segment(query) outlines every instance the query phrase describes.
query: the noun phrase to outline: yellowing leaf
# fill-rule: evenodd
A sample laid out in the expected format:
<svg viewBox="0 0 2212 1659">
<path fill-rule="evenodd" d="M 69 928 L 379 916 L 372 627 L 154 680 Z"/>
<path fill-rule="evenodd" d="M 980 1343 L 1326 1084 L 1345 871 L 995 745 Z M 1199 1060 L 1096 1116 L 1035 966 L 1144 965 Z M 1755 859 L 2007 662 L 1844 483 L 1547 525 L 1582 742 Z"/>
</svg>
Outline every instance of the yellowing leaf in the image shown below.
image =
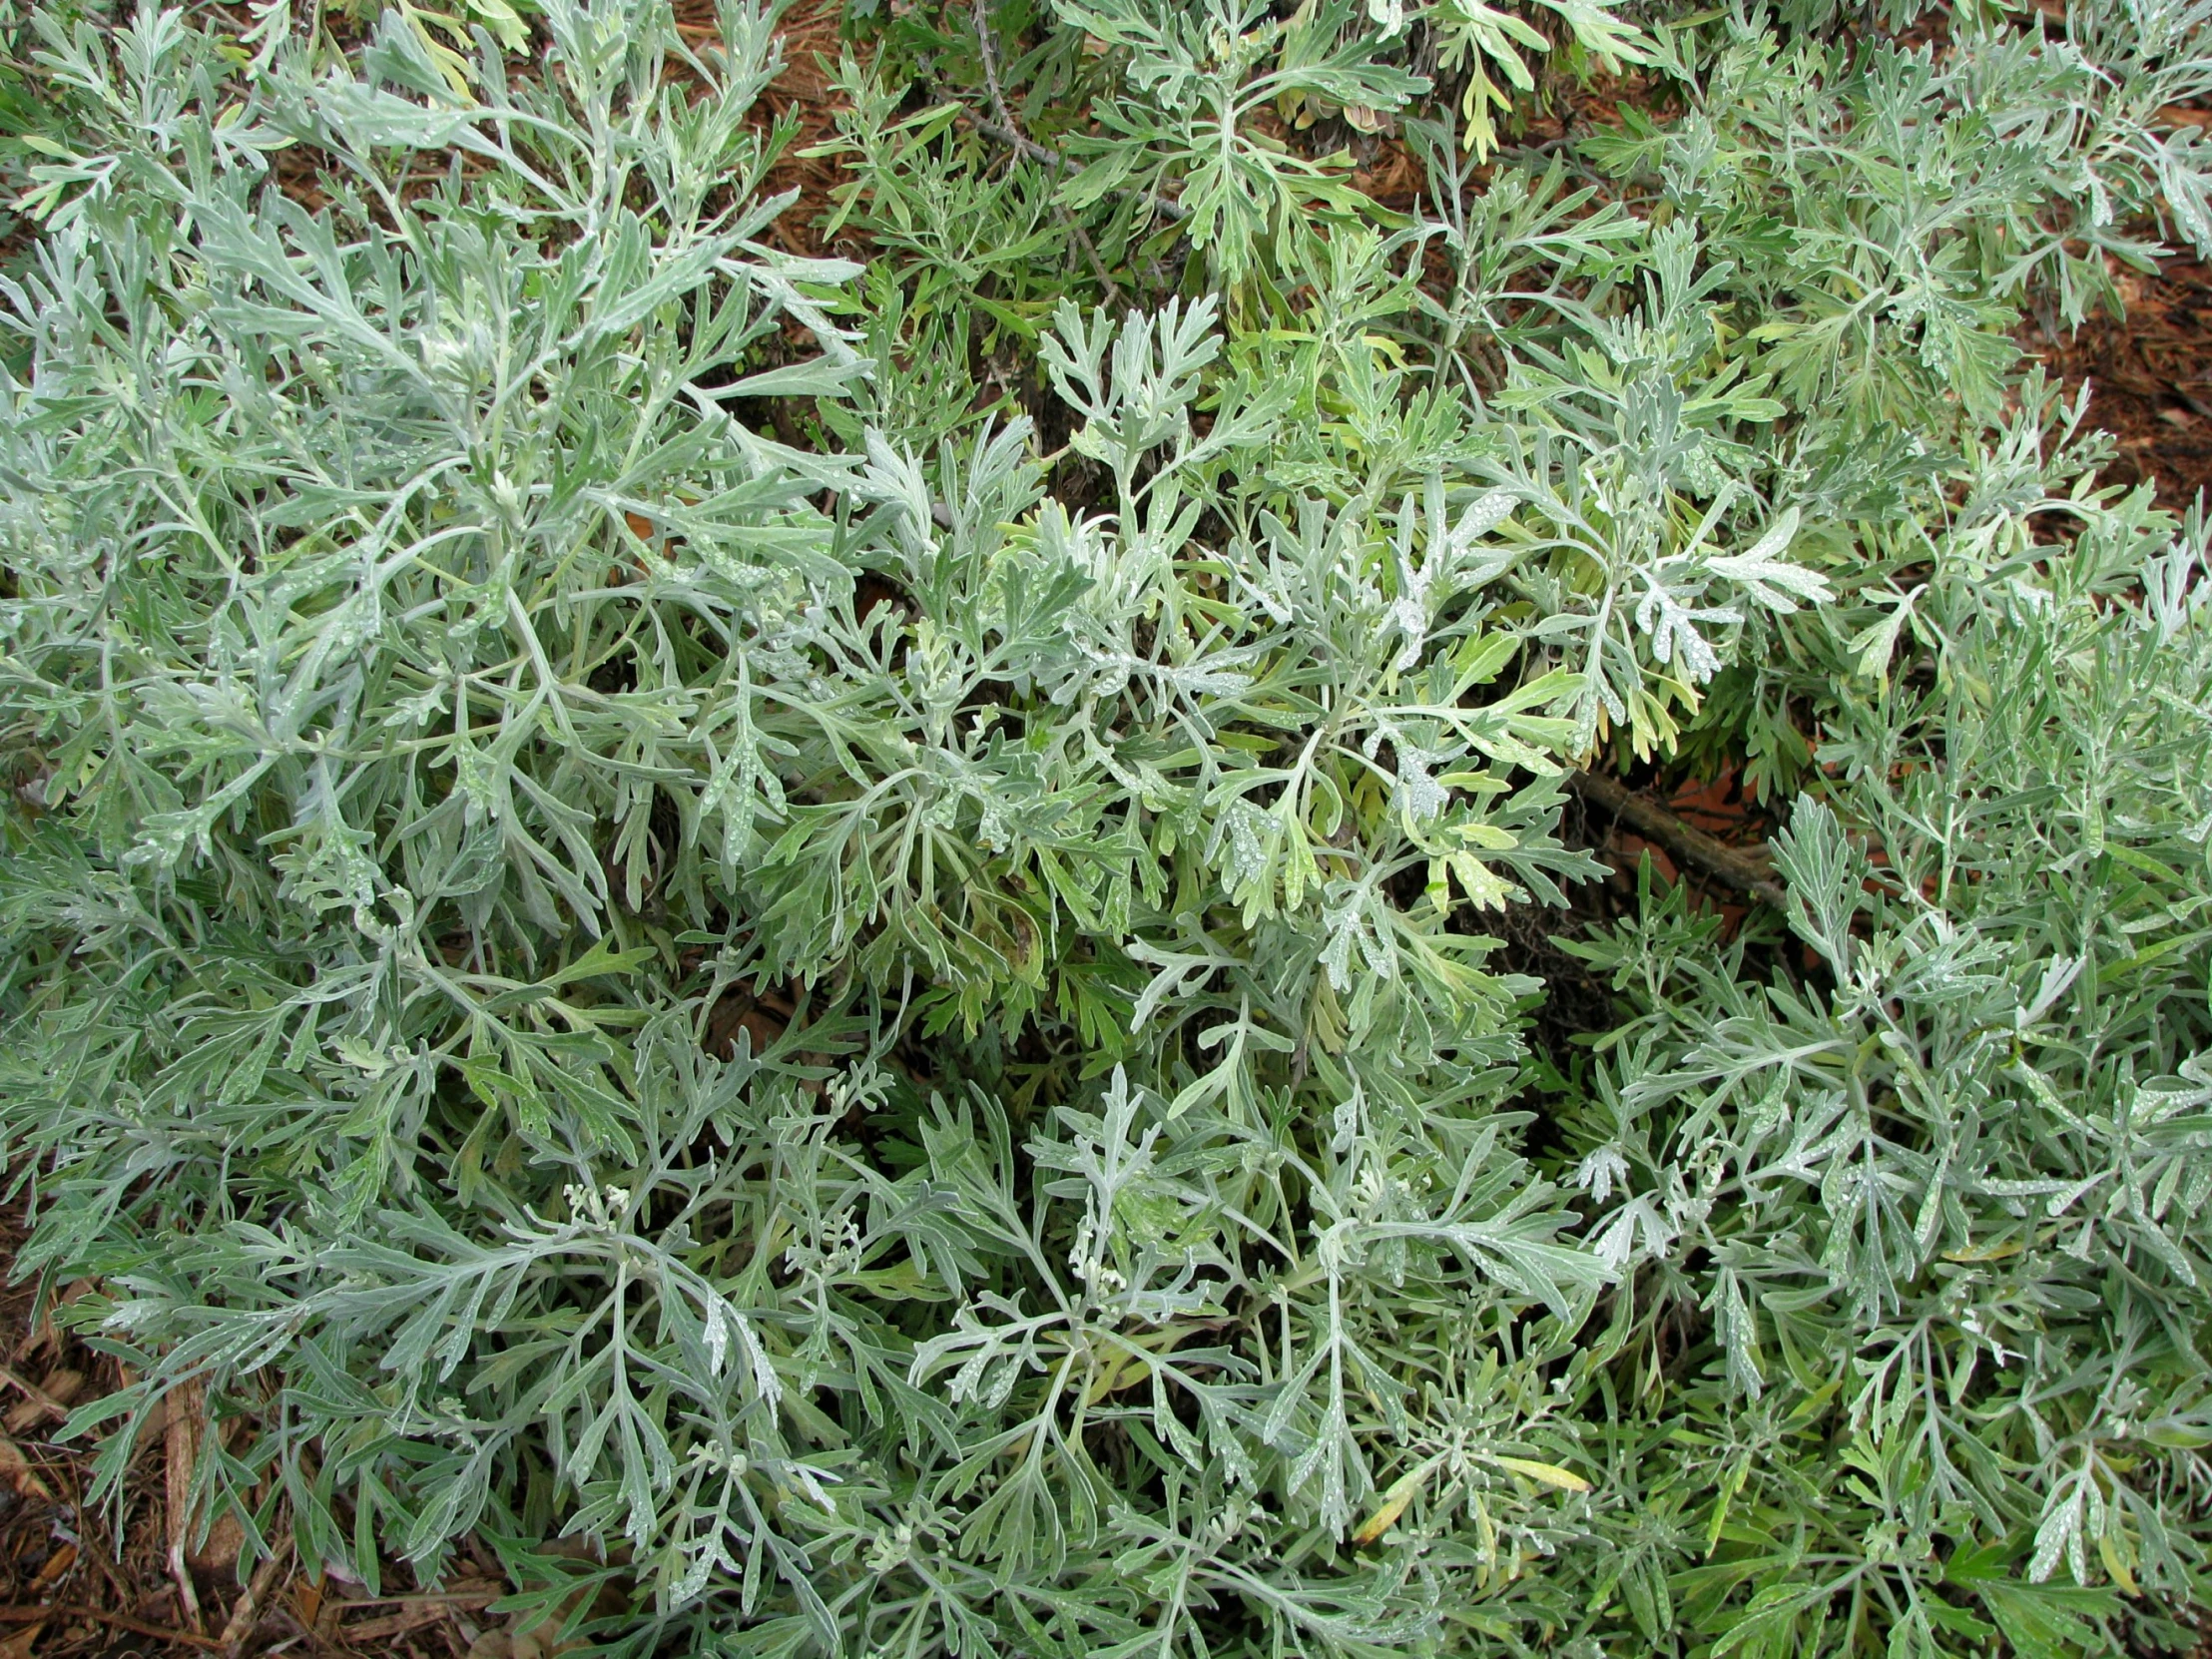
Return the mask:
<svg viewBox="0 0 2212 1659">
<path fill-rule="evenodd" d="M 2100 1556 L 2107 1572 L 2124 1593 L 2131 1595 L 2139 1594 L 2139 1590 L 2123 1547 L 2117 1547 L 2110 1537 L 2100 1536 L 2097 1542 Z"/>
<path fill-rule="evenodd" d="M 1433 1458 L 1420 1464 L 1400 1475 L 1382 1495 L 1382 1502 L 1352 1536 L 1355 1544 L 1363 1546 L 1376 1542 L 1400 1517 L 1434 1467 Z"/>
<path fill-rule="evenodd" d="M 1521 1475 L 1558 1488 L 1585 1494 L 1593 1490 L 1592 1483 L 1583 1477 L 1557 1465 L 1528 1459 L 1499 1455 L 1494 1455 L 1491 1460 Z"/>
<path fill-rule="evenodd" d="M 1943 1253 L 1943 1260 L 1963 1264 L 1995 1261 L 2016 1255 L 2024 1248 L 2022 1239 L 2014 1237 L 1990 1245 L 1970 1247 L 1960 1251 Z"/>
</svg>

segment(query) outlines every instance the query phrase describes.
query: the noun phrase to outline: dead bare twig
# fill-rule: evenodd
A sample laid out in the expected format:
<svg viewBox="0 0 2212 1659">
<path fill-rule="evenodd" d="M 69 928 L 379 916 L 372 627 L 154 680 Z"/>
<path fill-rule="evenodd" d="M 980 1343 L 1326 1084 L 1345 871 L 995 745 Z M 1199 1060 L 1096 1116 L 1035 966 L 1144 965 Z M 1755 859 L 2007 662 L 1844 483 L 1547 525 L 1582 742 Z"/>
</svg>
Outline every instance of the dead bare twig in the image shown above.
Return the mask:
<svg viewBox="0 0 2212 1659">
<path fill-rule="evenodd" d="M 974 19 L 988 93 L 997 119 L 1020 153 L 1034 157 L 1050 155 L 1025 137 L 1004 98 L 997 71 L 996 55 L 984 0 L 976 0 Z M 1122 293 L 1081 224 L 1066 207 L 1055 204 L 1056 213 L 1084 253 L 1111 306 L 1121 308 Z"/>
<path fill-rule="evenodd" d="M 1786 889 L 1770 875 L 1764 856 L 1744 852 L 1689 825 L 1662 806 L 1601 775 L 1580 772 L 1567 779 L 1567 786 L 1583 799 L 1663 848 L 1684 864 L 1693 865 L 1747 894 L 1779 907 L 1787 907 Z"/>
<path fill-rule="evenodd" d="M 106 1610 L 77 1604 L 57 1604 L 48 1606 L 0 1606 L 0 1623 L 27 1623 L 55 1619 L 90 1619 L 136 1633 L 209 1650 L 220 1650 L 223 1644 L 216 1639 Z"/>
</svg>

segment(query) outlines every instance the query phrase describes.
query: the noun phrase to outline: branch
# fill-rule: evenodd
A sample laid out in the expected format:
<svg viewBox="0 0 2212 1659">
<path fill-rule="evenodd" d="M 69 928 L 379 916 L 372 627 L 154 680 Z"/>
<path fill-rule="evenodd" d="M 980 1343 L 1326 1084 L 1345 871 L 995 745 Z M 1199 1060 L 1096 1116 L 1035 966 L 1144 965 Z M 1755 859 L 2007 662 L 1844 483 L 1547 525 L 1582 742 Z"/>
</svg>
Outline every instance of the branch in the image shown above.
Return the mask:
<svg viewBox="0 0 2212 1659">
<path fill-rule="evenodd" d="M 1079 174 L 1085 170 L 1082 165 L 1012 129 L 969 110 L 963 110 L 964 116 L 975 131 L 1056 173 Z M 1180 221 L 1190 216 L 1192 210 L 1178 199 L 1148 191 L 1130 190 L 1125 193 L 1142 202 L 1158 215 L 1171 221 Z"/>
<path fill-rule="evenodd" d="M 988 93 L 999 123 L 1019 153 L 1038 158 L 1052 155 L 1023 135 L 1002 94 L 985 0 L 976 0 L 974 18 Z M 1064 205 L 1055 204 L 1056 214 L 1079 244 L 1102 286 L 1108 307 L 1119 310 L 1122 306 L 1122 293 L 1078 220 Z M 1051 157 L 1063 167 L 1067 164 L 1062 158 Z"/>
<path fill-rule="evenodd" d="M 974 16 L 988 92 L 997 120 L 993 121 L 968 110 L 962 110 L 974 130 L 1057 174 L 1080 174 L 1083 166 L 1028 137 L 1019 127 L 1002 94 L 984 0 L 976 0 Z M 1178 200 L 1149 192 L 1131 192 L 1158 214 L 1173 221 L 1188 217 L 1191 210 Z M 1078 225 L 1075 234 L 1089 246 Z"/>
<path fill-rule="evenodd" d="M 1787 907 L 1786 889 L 1769 873 L 1763 853 L 1755 855 L 1731 846 L 1688 824 L 1663 807 L 1603 776 L 1585 772 L 1571 775 L 1566 786 L 1583 799 L 1670 852 L 1680 863 L 1695 866 L 1744 893 L 1780 908 Z"/>
</svg>

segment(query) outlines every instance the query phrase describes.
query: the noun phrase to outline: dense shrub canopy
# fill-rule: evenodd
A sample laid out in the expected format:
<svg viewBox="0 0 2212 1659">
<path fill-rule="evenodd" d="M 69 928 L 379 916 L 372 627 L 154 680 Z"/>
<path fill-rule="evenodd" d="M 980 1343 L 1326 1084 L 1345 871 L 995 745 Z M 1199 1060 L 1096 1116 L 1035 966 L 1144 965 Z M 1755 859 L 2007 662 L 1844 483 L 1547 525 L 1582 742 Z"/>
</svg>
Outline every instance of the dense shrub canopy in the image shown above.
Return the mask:
<svg viewBox="0 0 2212 1659">
<path fill-rule="evenodd" d="M 0 110 L 28 233 L 0 294 L 0 732 L 13 795 L 0 826 L 0 1132 L 36 1224 L 20 1269 L 98 1285 L 69 1315 L 138 1380 L 79 1415 L 112 1494 L 150 1410 L 183 1384 L 235 1431 L 207 1438 L 194 1512 L 352 1575 L 437 1574 L 472 1530 L 610 1651 L 732 1654 L 2098 1653 L 2182 1643 L 2211 1535 L 2212 623 L 2205 526 L 2096 481 L 2109 447 L 2015 343 L 2026 310 L 2077 323 L 2170 235 L 2212 254 L 2212 160 L 2173 107 L 2212 92 L 2212 4 L 1840 8 L 1080 0 L 850 8 L 821 223 L 784 193 L 796 132 L 763 116 L 779 19 L 731 0 L 703 28 L 653 0 L 473 0 L 459 13 L 37 12 Z M 1642 780 L 1733 769 L 1785 827 L 1740 922 L 1646 871 L 1630 914 L 1585 927 L 1555 909 L 1602 866 L 1561 829 L 1576 773 Z M 1616 1011 L 1567 1042 L 1522 940 L 1546 930 Z M 1383 154 L 1418 180 L 1410 206 L 1363 190 Z"/>
</svg>

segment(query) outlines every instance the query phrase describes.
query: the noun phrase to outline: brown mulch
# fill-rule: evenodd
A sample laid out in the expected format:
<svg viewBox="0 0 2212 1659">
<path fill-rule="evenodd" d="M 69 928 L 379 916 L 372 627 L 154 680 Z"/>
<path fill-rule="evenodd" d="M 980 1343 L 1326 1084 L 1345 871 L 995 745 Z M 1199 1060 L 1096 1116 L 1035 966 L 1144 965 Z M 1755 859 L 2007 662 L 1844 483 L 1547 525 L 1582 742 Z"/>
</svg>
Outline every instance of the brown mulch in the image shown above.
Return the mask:
<svg viewBox="0 0 2212 1659">
<path fill-rule="evenodd" d="M 2154 480 L 2159 504 L 2180 511 L 2212 484 L 2212 270 L 2192 257 L 2177 255 L 2162 262 L 2156 276 L 2123 270 L 2117 279 L 2127 306 L 2124 318 L 2095 318 L 2069 336 L 2029 338 L 2071 392 L 2087 381 L 2092 391 L 2088 422 L 2114 435 L 2118 452 L 2103 472 L 2104 481 L 2128 485 Z"/>
<path fill-rule="evenodd" d="M 797 190 L 800 198 L 780 217 L 772 233 L 790 253 L 824 255 L 819 226 L 830 211 L 830 192 L 841 179 L 836 157 L 808 156 L 804 152 L 833 136 L 837 101 L 830 79 L 840 54 L 841 0 L 799 0 L 781 20 L 782 67 L 762 96 L 759 110 L 770 120 L 795 124 L 798 133 L 772 166 L 763 193 L 769 196 Z M 694 45 L 717 37 L 716 0 L 675 0 L 678 28 Z"/>
<path fill-rule="evenodd" d="M 48 1314 L 35 1320 L 36 1287 L 26 1282 L 0 1289 L 0 1659 L 163 1659 L 184 1655 L 372 1654 L 418 1659 L 466 1659 L 487 1631 L 496 1649 L 504 1622 L 483 1610 L 509 1591 L 488 1551 L 472 1551 L 435 1590 L 416 1586 L 402 1567 L 389 1570 L 378 1597 L 362 1586 L 299 1571 L 281 1540 L 274 1557 L 241 1574 L 241 1532 L 232 1520 L 201 1531 L 178 1524 L 200 1440 L 195 1420 L 150 1421 L 140 1435 L 120 1501 L 87 1506 L 93 1460 L 108 1424 L 79 1439 L 59 1438 L 68 1411 L 119 1389 L 128 1381 L 116 1361 L 93 1353 Z M 0 1216 L 0 1262 L 11 1266 L 24 1233 L 19 1210 Z M 90 1286 L 64 1288 L 57 1300 L 67 1303 Z"/>
</svg>

